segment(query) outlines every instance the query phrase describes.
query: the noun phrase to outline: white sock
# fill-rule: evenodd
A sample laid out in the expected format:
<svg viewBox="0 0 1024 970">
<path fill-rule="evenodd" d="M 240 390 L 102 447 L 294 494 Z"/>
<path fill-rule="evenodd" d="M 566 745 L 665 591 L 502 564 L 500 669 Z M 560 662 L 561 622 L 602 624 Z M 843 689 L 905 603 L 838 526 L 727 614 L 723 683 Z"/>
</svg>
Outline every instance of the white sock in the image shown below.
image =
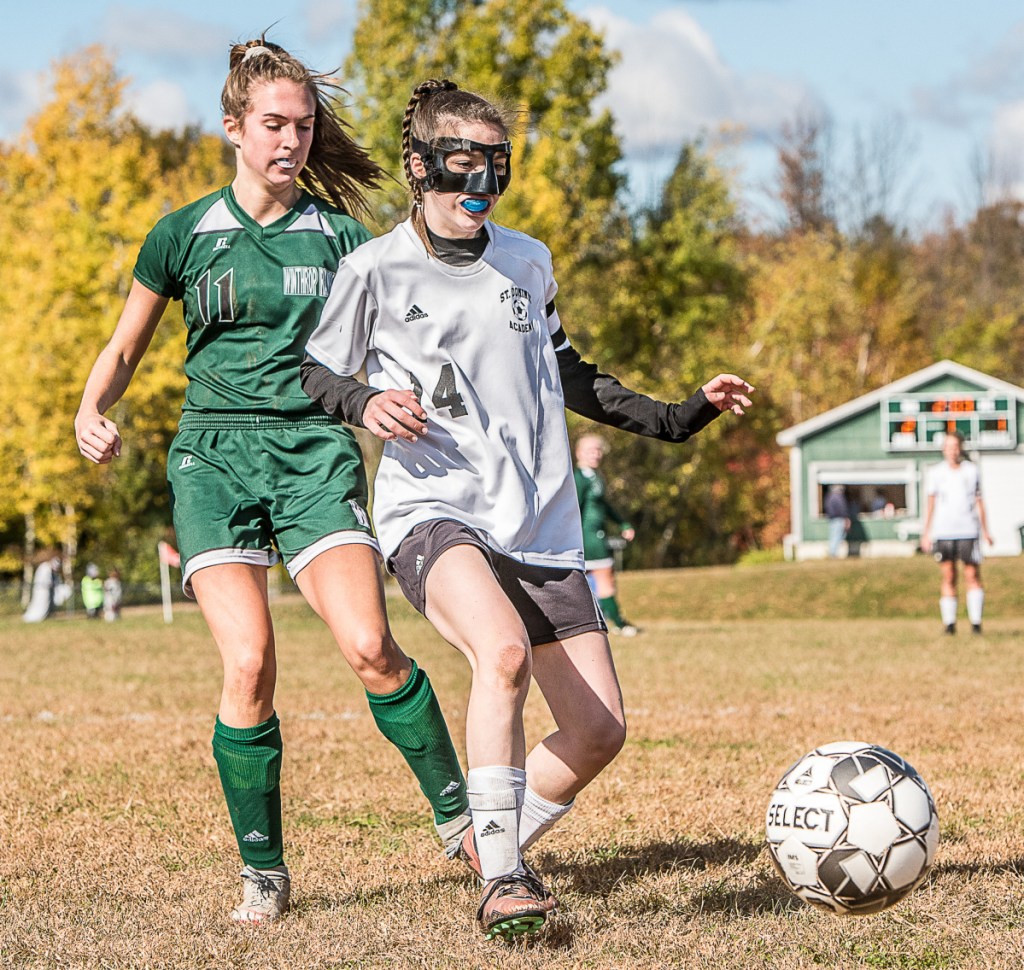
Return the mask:
<svg viewBox="0 0 1024 970">
<path fill-rule="evenodd" d="M 972 588 L 966 591 L 966 604 L 968 617 L 972 625 L 980 625 L 982 621 L 984 597 L 984 588 Z"/>
<path fill-rule="evenodd" d="M 553 827 L 555 823 L 570 811 L 574 804 L 574 799 L 566 804 L 553 803 L 544 799 L 527 786 L 520 820 L 519 837 L 520 850 L 524 852 L 534 844 Z"/>
<path fill-rule="evenodd" d="M 467 793 L 472 815 L 477 849 L 480 859 L 482 875 L 485 881 L 516 871 L 521 865 L 521 855 L 518 844 L 519 822 L 525 794 L 526 778 L 525 770 L 509 766 L 487 766 L 470 769 L 467 776 Z"/>
<path fill-rule="evenodd" d="M 472 826 L 472 819 L 468 810 L 456 818 L 442 823 L 435 822 L 435 828 L 444 846 L 445 853 L 450 858 L 454 858 L 462 841 L 466 830 Z"/>
<path fill-rule="evenodd" d="M 957 597 L 953 596 L 942 596 L 939 601 L 941 618 L 944 625 L 948 626 L 956 623 L 958 604 Z"/>
</svg>

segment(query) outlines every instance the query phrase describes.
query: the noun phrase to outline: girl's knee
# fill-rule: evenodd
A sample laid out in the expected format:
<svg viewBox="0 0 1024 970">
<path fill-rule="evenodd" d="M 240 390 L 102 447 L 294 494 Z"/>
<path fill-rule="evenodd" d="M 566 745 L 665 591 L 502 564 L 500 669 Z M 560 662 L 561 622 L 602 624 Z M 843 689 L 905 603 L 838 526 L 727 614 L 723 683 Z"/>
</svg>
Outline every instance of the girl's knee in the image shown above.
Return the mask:
<svg viewBox="0 0 1024 970">
<path fill-rule="evenodd" d="M 519 693 L 528 688 L 532 674 L 532 662 L 529 647 L 524 643 L 511 639 L 489 647 L 477 654 L 477 674 L 494 689 L 504 692 Z"/>
<path fill-rule="evenodd" d="M 625 743 L 627 732 L 625 722 L 613 716 L 609 716 L 598 723 L 595 727 L 590 738 L 591 747 L 595 758 L 600 761 L 602 765 L 607 765 L 618 755 Z"/>
<path fill-rule="evenodd" d="M 261 698 L 269 691 L 273 693 L 275 668 L 270 659 L 269 652 L 261 649 L 250 649 L 234 652 L 224 662 L 224 689 L 226 693 L 240 701 Z"/>
<path fill-rule="evenodd" d="M 401 672 L 409 667 L 409 663 L 392 639 L 386 634 L 371 627 L 360 631 L 349 632 L 341 646 L 342 652 L 355 673 L 367 688 L 380 693 L 381 684 L 390 684 L 401 677 Z"/>
</svg>

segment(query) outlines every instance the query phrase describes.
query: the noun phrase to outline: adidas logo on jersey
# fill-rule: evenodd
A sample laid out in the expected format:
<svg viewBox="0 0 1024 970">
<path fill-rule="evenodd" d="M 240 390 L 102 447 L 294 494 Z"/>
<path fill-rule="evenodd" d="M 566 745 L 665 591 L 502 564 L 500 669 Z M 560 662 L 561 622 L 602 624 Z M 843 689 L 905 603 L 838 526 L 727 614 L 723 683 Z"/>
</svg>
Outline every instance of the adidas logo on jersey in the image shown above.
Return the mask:
<svg viewBox="0 0 1024 970">
<path fill-rule="evenodd" d="M 242 841 L 248 843 L 253 843 L 268 842 L 270 837 L 261 833 L 257 830 L 254 830 L 243 837 Z"/>
<path fill-rule="evenodd" d="M 505 829 L 492 819 L 486 825 L 479 834 L 481 838 L 497 834 L 505 833 Z"/>
<path fill-rule="evenodd" d="M 404 319 L 406 323 L 425 318 L 429 315 L 416 305 L 414 303 L 408 311 Z"/>
<path fill-rule="evenodd" d="M 179 470 L 189 468 L 195 466 L 195 461 L 193 455 L 187 454 L 182 457 L 180 465 L 178 467 Z"/>
</svg>

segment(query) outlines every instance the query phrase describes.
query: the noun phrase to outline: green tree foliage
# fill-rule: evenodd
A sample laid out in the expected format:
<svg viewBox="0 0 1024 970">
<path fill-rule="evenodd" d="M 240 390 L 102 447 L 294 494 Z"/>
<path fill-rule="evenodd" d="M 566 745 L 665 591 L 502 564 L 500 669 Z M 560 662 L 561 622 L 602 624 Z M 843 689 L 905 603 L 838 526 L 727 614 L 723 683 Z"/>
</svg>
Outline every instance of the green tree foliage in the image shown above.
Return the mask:
<svg viewBox="0 0 1024 970">
<path fill-rule="evenodd" d="M 608 256 L 624 226 L 618 194 L 624 182 L 614 168 L 622 155 L 608 112 L 596 113 L 593 102 L 605 89 L 612 58 L 594 28 L 568 10 L 563 0 L 492 0 L 470 3 L 446 0 L 363 0 L 351 55 L 346 66 L 347 81 L 355 97 L 352 112 L 357 136 L 396 179 L 396 184 L 376 201 L 381 226 L 388 227 L 408 214 L 409 197 L 401 163 L 401 123 L 413 86 L 428 77 L 449 77 L 462 87 L 523 109 L 525 131 L 514 139 L 513 182 L 498 211 L 499 220 L 543 240 L 552 250 L 560 280 L 568 282 L 582 263 Z"/>
<path fill-rule="evenodd" d="M 585 350 L 599 364 L 631 386 L 669 401 L 686 397 L 721 370 L 742 373 L 737 326 L 742 322 L 748 282 L 737 240 L 740 228 L 726 178 L 699 143 L 684 147 L 657 205 L 641 216 L 631 247 L 622 254 L 613 272 L 605 310 L 596 312 Z M 756 465 L 770 435 L 770 426 L 755 414 L 741 425 L 731 416 L 722 417 L 690 443 L 677 446 L 615 433 L 606 467 L 611 485 L 639 529 L 630 561 L 655 566 L 701 563 L 733 558 L 736 542 L 749 543 L 761 520 L 751 500 L 747 468 Z"/>
<path fill-rule="evenodd" d="M 929 354 L 936 360 L 946 357 L 1019 385 L 1024 383 L 1024 228 L 1024 205 L 1013 200 L 981 208 L 965 226 L 947 225 L 943 231 L 926 238 L 918 248 L 918 265 L 927 287 L 924 321 Z"/>
<path fill-rule="evenodd" d="M 852 242 L 832 230 L 795 232 L 780 240 L 759 240 L 751 249 L 748 260 L 753 280 L 751 314 L 745 326 L 749 341 L 749 367 L 753 381 L 765 388 L 784 425 L 800 422 L 920 367 L 926 352 L 920 322 L 923 289 L 915 277 L 912 253 L 905 240 L 881 228 L 876 239 Z"/>
<path fill-rule="evenodd" d="M 99 469 L 78 456 L 72 422 L 91 363 L 113 329 L 130 286 L 135 256 L 146 233 L 159 217 L 215 174 L 218 181 L 225 176 L 221 151 L 192 132 L 181 138 L 152 136 L 121 110 L 122 84 L 103 50 L 92 47 L 54 66 L 51 98 L 27 126 L 17 145 L 5 147 L 0 235 L 5 257 L 0 313 L 5 321 L 6 352 L 0 363 L 0 402 L 9 419 L 0 442 L 3 465 L 0 489 L 26 523 L 26 537 L 44 545 L 61 545 L 73 556 L 83 536 L 86 549 L 122 553 L 127 536 L 165 514 L 163 459 L 182 391 L 183 330 L 169 313 L 128 396 L 113 413 L 127 444 L 123 459 Z M 186 154 L 191 164 L 177 165 Z"/>
</svg>

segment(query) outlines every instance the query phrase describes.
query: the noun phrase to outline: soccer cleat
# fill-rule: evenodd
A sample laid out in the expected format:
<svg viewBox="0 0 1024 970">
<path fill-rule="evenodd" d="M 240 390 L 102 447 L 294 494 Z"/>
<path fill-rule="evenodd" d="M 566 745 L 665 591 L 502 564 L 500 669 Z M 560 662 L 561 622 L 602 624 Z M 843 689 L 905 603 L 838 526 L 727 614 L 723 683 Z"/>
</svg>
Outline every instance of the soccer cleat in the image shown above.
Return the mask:
<svg viewBox="0 0 1024 970">
<path fill-rule="evenodd" d="M 482 870 L 475 839 L 474 829 L 471 825 L 466 831 L 455 852 L 451 857 L 461 862 L 478 877 L 482 879 Z"/>
<path fill-rule="evenodd" d="M 485 936 L 488 940 L 499 937 L 509 941 L 519 935 L 536 931 L 543 925 L 548 915 L 554 913 L 557 907 L 557 900 L 546 889 L 535 872 L 524 864 L 521 872 L 516 872 L 488 881 L 484 885 L 477 917 Z"/>
<path fill-rule="evenodd" d="M 956 635 L 956 623 L 952 623 L 945 626 L 944 634 L 951 635 Z"/>
<path fill-rule="evenodd" d="M 981 623 L 972 624 L 972 632 L 975 634 L 982 634 L 982 628 Z"/>
<path fill-rule="evenodd" d="M 613 627 L 614 632 L 626 638 L 634 637 L 640 633 L 639 628 L 632 624 L 625 621 L 621 626 Z"/>
<path fill-rule="evenodd" d="M 274 920 L 288 911 L 290 899 L 290 875 L 286 865 L 281 865 L 272 869 L 260 870 L 246 865 L 241 872 L 243 883 L 243 901 L 231 912 L 231 918 L 236 921 L 245 922 L 258 922 Z"/>
</svg>

